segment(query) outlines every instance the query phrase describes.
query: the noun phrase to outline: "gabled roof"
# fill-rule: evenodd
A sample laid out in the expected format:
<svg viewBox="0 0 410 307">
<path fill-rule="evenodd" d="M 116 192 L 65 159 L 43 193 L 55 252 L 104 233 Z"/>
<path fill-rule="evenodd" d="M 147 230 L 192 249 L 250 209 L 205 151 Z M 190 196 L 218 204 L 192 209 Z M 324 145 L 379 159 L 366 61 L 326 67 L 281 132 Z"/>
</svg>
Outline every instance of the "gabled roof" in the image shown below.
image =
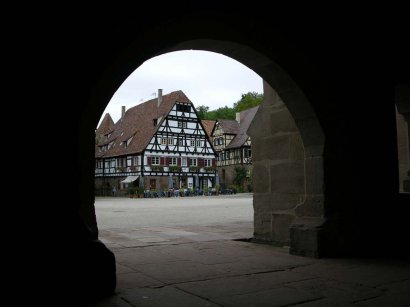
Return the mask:
<svg viewBox="0 0 410 307">
<path fill-rule="evenodd" d="M 176 91 L 162 96 L 162 102 L 158 108 L 158 99 L 156 98 L 135 106 L 127 110 L 122 118 L 116 122 L 113 131 L 108 139 L 103 141 L 98 144 L 99 146 L 111 144 L 110 149 L 104 152 L 96 151 L 96 157 L 110 157 L 133 154 L 140 153 L 145 150 L 149 142 L 156 132 L 165 118 L 168 114 L 176 102 L 192 103 L 182 91 Z M 125 149 L 121 142 L 126 142 L 130 142 Z M 154 126 L 154 119 L 157 119 L 157 125 Z"/>
<path fill-rule="evenodd" d="M 240 112 L 240 120 L 238 132 L 237 134 L 231 142 L 226 147 L 226 149 L 237 148 L 238 148 L 244 145 L 248 138 L 247 131 L 259 107 L 260 106 L 256 106 L 256 107 L 245 110 Z"/>
<path fill-rule="evenodd" d="M 114 125 L 114 123 L 109 113 L 106 113 L 98 128 L 96 130 L 96 134 L 103 135 L 105 135 L 113 131 Z"/>
<path fill-rule="evenodd" d="M 217 119 L 218 122 L 221 129 L 223 130 L 224 134 L 237 134 L 239 130 L 239 124 L 236 120 L 224 119 Z"/>
<path fill-rule="evenodd" d="M 209 138 L 210 138 L 214 127 L 216 123 L 216 121 L 214 120 L 201 120 L 201 122 L 206 133 L 208 137 Z"/>
<path fill-rule="evenodd" d="M 95 133 L 95 143 L 96 141 L 95 148 L 95 153 L 98 153 L 99 150 L 97 144 L 101 142 L 105 139 L 105 135 L 107 135 L 114 130 L 114 123 L 109 113 L 107 113 L 96 130 Z"/>
</svg>

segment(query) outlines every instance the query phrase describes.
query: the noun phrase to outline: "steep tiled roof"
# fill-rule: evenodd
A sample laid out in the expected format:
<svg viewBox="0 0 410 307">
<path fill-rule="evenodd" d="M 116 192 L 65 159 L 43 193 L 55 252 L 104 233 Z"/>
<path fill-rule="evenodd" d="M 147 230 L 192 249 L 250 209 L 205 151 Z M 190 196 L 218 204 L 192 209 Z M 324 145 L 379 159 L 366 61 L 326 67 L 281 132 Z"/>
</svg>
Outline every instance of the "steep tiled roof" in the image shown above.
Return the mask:
<svg viewBox="0 0 410 307">
<path fill-rule="evenodd" d="M 109 133 L 113 130 L 114 126 L 114 123 L 109 113 L 106 113 L 104 117 L 99 126 L 96 130 L 96 134 L 104 135 Z"/>
<path fill-rule="evenodd" d="M 260 106 L 256 106 L 256 107 L 245 110 L 241 112 L 240 113 L 240 122 L 238 132 L 236 136 L 234 138 L 229 144 L 226 148 L 227 149 L 233 148 L 237 148 L 241 147 L 245 143 L 249 136 L 247 135 L 247 131 L 259 107 Z"/>
<path fill-rule="evenodd" d="M 95 132 L 95 142 L 96 140 L 95 149 L 95 154 L 97 154 L 99 150 L 97 143 L 103 142 L 101 141 L 104 140 L 105 136 L 106 135 L 113 131 L 114 127 L 114 123 L 109 113 L 106 113 L 103 119 L 98 127 Z"/>
<path fill-rule="evenodd" d="M 214 120 L 201 120 L 201 122 L 208 137 L 209 139 L 211 136 L 211 134 L 215 125 L 216 121 Z"/>
<path fill-rule="evenodd" d="M 224 119 L 219 119 L 217 120 L 221 128 L 225 134 L 237 134 L 239 129 L 239 125 L 237 121 L 236 120 Z"/>
<path fill-rule="evenodd" d="M 110 149 L 104 152 L 96 151 L 96 157 L 110 157 L 140 153 L 144 150 L 155 133 L 176 102 L 192 103 L 182 91 L 176 91 L 162 96 L 162 102 L 158 108 L 158 99 L 153 99 L 128 109 L 123 117 L 115 123 L 113 132 L 108 139 L 98 144 L 99 145 L 111 144 Z M 125 142 L 131 138 L 133 138 L 125 149 L 121 142 Z M 154 126 L 154 119 L 157 119 L 157 125 Z"/>
</svg>

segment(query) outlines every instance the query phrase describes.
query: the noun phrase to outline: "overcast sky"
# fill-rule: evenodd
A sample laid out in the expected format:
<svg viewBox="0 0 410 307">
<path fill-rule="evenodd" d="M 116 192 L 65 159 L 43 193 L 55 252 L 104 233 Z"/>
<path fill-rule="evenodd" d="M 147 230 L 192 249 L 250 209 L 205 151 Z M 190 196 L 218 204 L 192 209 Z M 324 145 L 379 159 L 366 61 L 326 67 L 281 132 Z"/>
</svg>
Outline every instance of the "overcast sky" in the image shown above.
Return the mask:
<svg viewBox="0 0 410 307">
<path fill-rule="evenodd" d="M 163 95 L 178 90 L 182 90 L 194 104 L 196 108 L 201 105 L 209 106 L 211 111 L 224 106 L 232 107 L 234 103 L 238 101 L 243 93 L 252 92 L 263 93 L 262 79 L 252 70 L 235 60 L 220 54 L 204 51 L 187 50 L 169 53 L 152 58 L 145 62 L 130 75 L 119 88 L 112 98 L 104 111 L 103 116 L 108 112 L 115 123 L 121 116 L 121 106 L 126 106 L 126 109 L 156 97 L 157 89 L 163 89 Z"/>
</svg>

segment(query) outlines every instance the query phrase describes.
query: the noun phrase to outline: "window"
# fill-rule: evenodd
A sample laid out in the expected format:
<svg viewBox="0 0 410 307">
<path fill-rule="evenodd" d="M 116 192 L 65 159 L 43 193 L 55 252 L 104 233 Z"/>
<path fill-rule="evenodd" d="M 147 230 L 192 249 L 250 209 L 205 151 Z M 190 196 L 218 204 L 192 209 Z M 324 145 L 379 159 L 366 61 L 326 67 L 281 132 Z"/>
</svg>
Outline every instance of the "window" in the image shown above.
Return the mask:
<svg viewBox="0 0 410 307">
<path fill-rule="evenodd" d="M 205 167 L 209 167 L 213 165 L 212 164 L 211 159 L 204 159 L 204 165 Z"/>
<path fill-rule="evenodd" d="M 171 158 L 169 158 L 169 165 L 174 166 L 178 165 L 177 164 L 177 158 L 173 157 Z"/>
<path fill-rule="evenodd" d="M 179 146 L 184 146 L 184 141 L 181 139 L 179 139 L 178 142 Z"/>
<path fill-rule="evenodd" d="M 178 121 L 178 127 L 181 128 L 186 128 L 187 126 L 187 122 Z"/>
<path fill-rule="evenodd" d="M 198 166 L 197 161 L 197 159 L 195 158 L 190 158 L 189 161 L 190 166 Z"/>
<path fill-rule="evenodd" d="M 221 137 L 217 138 L 215 138 L 214 143 L 214 145 L 223 145 L 224 141 L 223 143 L 223 138 Z"/>
<path fill-rule="evenodd" d="M 181 163 L 183 167 L 186 167 L 187 165 L 187 158 L 182 158 Z"/>
<path fill-rule="evenodd" d="M 157 125 L 158 119 L 154 118 L 156 119 L 153 119 L 153 126 L 156 126 Z"/>
<path fill-rule="evenodd" d="M 190 112 L 191 108 L 189 105 L 181 104 L 177 104 L 176 109 L 177 111 L 182 112 Z"/>
<path fill-rule="evenodd" d="M 173 145 L 174 143 L 174 139 L 172 138 L 162 138 L 161 141 L 161 145 Z"/>
<path fill-rule="evenodd" d="M 158 157 L 152 157 L 151 160 L 151 164 L 154 165 L 160 165 L 160 158 Z"/>
<path fill-rule="evenodd" d="M 195 147 L 200 147 L 201 145 L 201 140 L 191 140 L 190 142 L 190 146 Z"/>
<path fill-rule="evenodd" d="M 117 161 L 116 165 L 118 166 L 125 167 L 127 165 L 127 161 L 126 158 L 118 158 Z"/>
</svg>

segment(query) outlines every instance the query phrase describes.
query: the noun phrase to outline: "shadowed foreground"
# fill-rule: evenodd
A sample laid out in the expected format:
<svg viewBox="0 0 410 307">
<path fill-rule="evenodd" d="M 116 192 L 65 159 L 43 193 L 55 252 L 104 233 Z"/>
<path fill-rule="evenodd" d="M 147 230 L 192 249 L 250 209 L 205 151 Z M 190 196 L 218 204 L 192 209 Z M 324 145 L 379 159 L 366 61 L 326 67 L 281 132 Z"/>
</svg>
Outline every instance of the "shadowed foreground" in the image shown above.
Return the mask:
<svg viewBox="0 0 410 307">
<path fill-rule="evenodd" d="M 92 306 L 270 306 L 410 306 L 410 266 L 408 260 L 395 258 L 327 259 L 315 259 L 289 255 L 287 247 L 276 247 L 271 245 L 251 243 L 241 239 L 252 237 L 253 221 L 236 221 L 227 223 L 215 223 L 211 225 L 175 226 L 120 228 L 100 226 L 100 239 L 115 253 L 117 269 L 117 286 L 115 295 L 97 303 Z"/>
</svg>

